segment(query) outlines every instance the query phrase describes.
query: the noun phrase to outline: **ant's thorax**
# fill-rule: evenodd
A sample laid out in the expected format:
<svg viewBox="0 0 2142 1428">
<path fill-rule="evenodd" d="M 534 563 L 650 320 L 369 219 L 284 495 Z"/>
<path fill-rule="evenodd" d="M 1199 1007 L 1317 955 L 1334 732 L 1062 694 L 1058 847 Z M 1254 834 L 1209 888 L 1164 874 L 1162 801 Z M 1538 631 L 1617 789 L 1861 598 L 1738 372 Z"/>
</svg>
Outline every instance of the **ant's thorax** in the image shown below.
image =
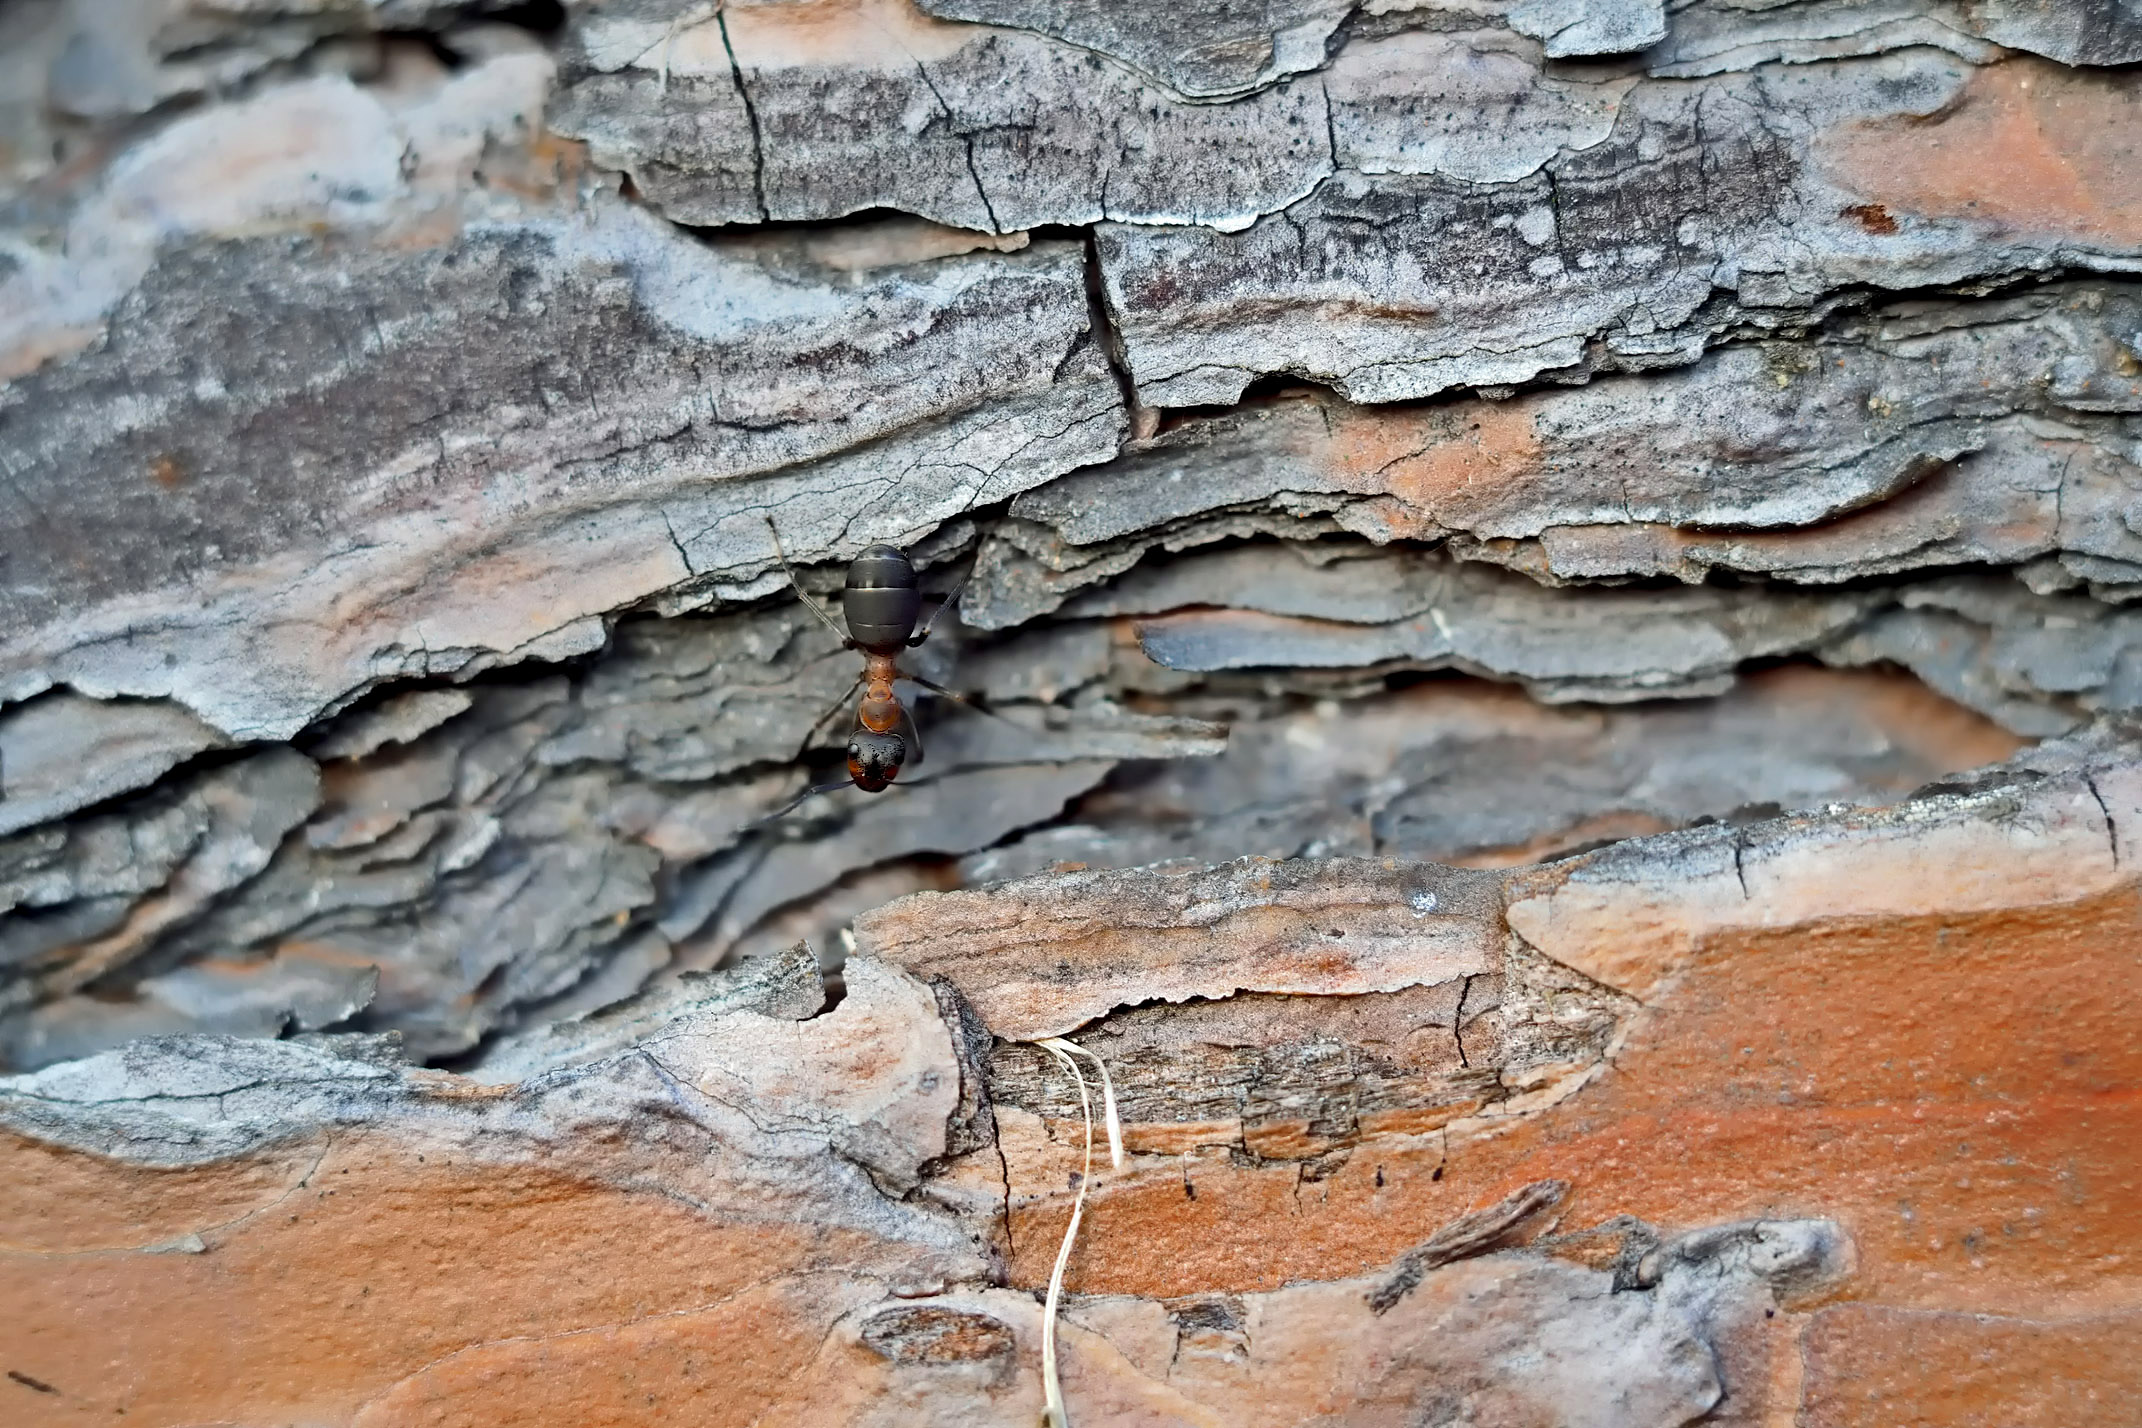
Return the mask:
<svg viewBox="0 0 2142 1428">
<path fill-rule="evenodd" d="M 893 683 L 899 676 L 896 655 L 865 650 L 865 668 L 857 714 L 858 723 L 870 732 L 885 733 L 895 731 L 902 717 L 902 708 L 894 691 Z"/>
</svg>

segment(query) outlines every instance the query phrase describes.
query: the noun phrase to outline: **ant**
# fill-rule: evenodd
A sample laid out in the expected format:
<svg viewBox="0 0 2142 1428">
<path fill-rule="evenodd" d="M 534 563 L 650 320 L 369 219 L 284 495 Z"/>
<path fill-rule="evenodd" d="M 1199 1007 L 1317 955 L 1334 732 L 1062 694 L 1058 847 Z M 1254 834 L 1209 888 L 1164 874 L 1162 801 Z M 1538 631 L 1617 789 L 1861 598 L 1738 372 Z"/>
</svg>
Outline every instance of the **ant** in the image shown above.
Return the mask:
<svg viewBox="0 0 2142 1428">
<path fill-rule="evenodd" d="M 847 777 L 807 788 L 758 824 L 777 820 L 812 796 L 852 786 L 876 794 L 891 785 L 904 767 L 922 764 L 925 751 L 911 714 L 893 687 L 900 678 L 967 706 L 981 709 L 966 696 L 897 666 L 901 651 L 925 644 L 937 620 L 955 604 L 969 577 L 964 576 L 916 629 L 923 601 L 914 566 L 905 551 L 887 544 L 872 544 L 850 562 L 842 601 L 847 630 L 804 591 L 782 547 L 777 527 L 768 519 L 776 552 L 791 587 L 801 602 L 850 650 L 862 653 L 865 667 L 841 697 L 812 725 L 805 742 L 860 689 L 854 724 L 847 747 Z"/>
</svg>

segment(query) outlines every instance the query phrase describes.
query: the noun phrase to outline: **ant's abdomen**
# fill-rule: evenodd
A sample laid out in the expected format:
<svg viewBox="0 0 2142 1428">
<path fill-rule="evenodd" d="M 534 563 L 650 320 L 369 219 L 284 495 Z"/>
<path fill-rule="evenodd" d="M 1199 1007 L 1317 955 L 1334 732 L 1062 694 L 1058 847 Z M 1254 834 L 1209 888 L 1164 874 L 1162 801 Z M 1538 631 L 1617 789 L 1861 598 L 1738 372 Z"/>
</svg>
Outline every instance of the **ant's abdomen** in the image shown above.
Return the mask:
<svg viewBox="0 0 2142 1428">
<path fill-rule="evenodd" d="M 850 637 L 865 649 L 895 649 L 905 646 L 920 615 L 921 601 L 915 570 L 905 553 L 894 547 L 880 544 L 869 547 L 851 562 L 846 581 L 843 608 Z"/>
</svg>

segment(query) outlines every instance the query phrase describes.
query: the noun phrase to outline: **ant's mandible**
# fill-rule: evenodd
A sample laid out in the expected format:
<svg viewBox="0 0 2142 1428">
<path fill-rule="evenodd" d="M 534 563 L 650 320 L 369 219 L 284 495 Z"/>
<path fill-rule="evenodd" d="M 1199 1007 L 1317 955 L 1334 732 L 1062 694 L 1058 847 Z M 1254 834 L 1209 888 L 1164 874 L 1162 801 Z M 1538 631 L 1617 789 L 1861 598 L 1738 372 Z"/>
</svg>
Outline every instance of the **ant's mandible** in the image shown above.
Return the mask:
<svg viewBox="0 0 2142 1428">
<path fill-rule="evenodd" d="M 967 697 L 897 666 L 901 651 L 923 645 L 938 619 L 955 604 L 967 580 L 963 577 L 917 629 L 923 601 L 913 563 L 903 551 L 886 543 L 869 546 L 850 563 L 842 601 L 847 630 L 802 589 L 782 546 L 777 529 L 769 518 L 776 554 L 798 599 L 848 648 L 864 655 L 864 671 L 806 733 L 805 744 L 860 689 L 847 751 L 847 778 L 808 788 L 760 823 L 778 818 L 812 796 L 851 785 L 871 794 L 885 790 L 905 768 L 923 762 L 924 748 L 911 714 L 896 694 L 895 681 L 902 679 L 965 705 Z"/>
</svg>

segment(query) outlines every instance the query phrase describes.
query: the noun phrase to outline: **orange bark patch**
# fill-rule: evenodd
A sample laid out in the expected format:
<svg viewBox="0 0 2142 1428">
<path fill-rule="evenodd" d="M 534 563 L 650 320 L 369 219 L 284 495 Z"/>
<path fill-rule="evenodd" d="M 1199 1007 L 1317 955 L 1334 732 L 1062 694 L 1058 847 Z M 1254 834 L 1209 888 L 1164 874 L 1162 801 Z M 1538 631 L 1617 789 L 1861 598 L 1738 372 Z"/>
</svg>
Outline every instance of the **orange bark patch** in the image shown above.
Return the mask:
<svg viewBox="0 0 2142 1428">
<path fill-rule="evenodd" d="M 1806 1428 L 2054 1428 L 2132 1421 L 2142 1398 L 2142 1313 L 2070 1322 L 2029 1322 L 1989 1316 L 1888 1310 L 1855 1305 L 1833 1307 L 1814 1316 L 1803 1341 L 1808 1365 L 1798 1422 Z"/>
<path fill-rule="evenodd" d="M 757 0 L 728 8 L 728 41 L 746 72 L 815 66 L 891 69 L 947 58 L 989 31 L 934 18 L 906 0 Z M 679 33 L 674 49 L 686 53 L 700 69 L 716 71 L 727 55 L 720 26 L 707 23 Z"/>
<path fill-rule="evenodd" d="M 602 1331 L 660 1361 L 665 1383 L 682 1379 L 685 1360 L 625 1331 L 642 1320 L 706 1309 L 779 1278 L 866 1259 L 872 1246 L 857 1235 L 701 1213 L 674 1199 L 514 1166 L 455 1159 L 353 1139 L 335 1145 L 299 1187 L 230 1227 L 203 1231 L 201 1253 L 0 1253 L 0 1362 L 55 1389 L 50 1395 L 12 1388 L 7 1422 L 25 1427 L 131 1415 L 130 1422 L 341 1422 L 399 1381 L 457 1353 L 480 1376 L 483 1344 Z M 137 1203 L 164 1187 L 192 1185 L 196 1214 L 220 1212 L 270 1188 L 239 1169 L 157 1173 L 113 1165 L 102 1172 L 72 1170 L 77 1186 Z M 615 1388 L 559 1370 L 570 1394 L 539 1373 L 497 1377 L 479 1415 L 485 1422 L 622 1421 L 596 1414 L 560 1420 L 545 1405 L 596 1399 Z M 785 1364 L 744 1347 L 687 1360 L 721 1372 L 710 1392 L 740 1402 L 778 1392 Z M 0 1151 L 0 1183 L 15 1191 L 64 1160 L 19 1142 Z M 467 1410 L 466 1380 L 438 1369 L 415 1394 L 450 1422 Z M 813 1344 L 825 1326 L 784 1318 L 764 1299 L 752 1333 Z M 5 1225 L 18 1242 L 35 1203 L 12 1198 Z M 137 1212 L 123 1209 L 115 1223 L 130 1232 Z M 567 1365 L 579 1348 L 545 1350 Z"/>
<path fill-rule="evenodd" d="M 2129 1034 L 2142 1005 L 2142 909 L 2131 889 L 2080 904 L 1946 918 L 1929 916 L 1734 935 L 1713 939 L 1655 1017 L 1640 1018 L 1611 1073 L 1588 1092 L 1504 1140 L 1452 1148 L 1452 1179 L 1465 1185 L 1468 1165 L 1533 1145 L 1505 1174 L 1514 1183 L 1562 1173 L 1574 1181 L 1570 1221 L 1591 1224 L 1625 1212 L 1668 1225 L 1752 1216 L 1829 1215 L 1847 1224 L 1861 1252 L 1856 1292 L 1916 1306 L 2072 1312 L 2142 1294 L 2142 1196 L 2142 1046 Z"/>
<path fill-rule="evenodd" d="M 526 1428 L 580 1428 L 689 1423 L 696 1428 L 743 1428 L 755 1422 L 790 1389 L 794 1375 L 813 1358 L 835 1303 L 873 1295 L 852 1280 L 825 1278 L 811 1281 L 781 1281 L 746 1291 L 709 1309 L 664 1314 L 622 1326 L 605 1326 L 564 1335 L 481 1345 L 427 1367 L 366 1405 L 354 1421 L 357 1428 L 383 1428 L 420 1423 L 432 1428 L 489 1428 L 506 1420 Z"/>
<path fill-rule="evenodd" d="M 1473 501 L 1499 498 L 1534 472 L 1540 446 L 1529 401 L 1477 402 L 1431 413 L 1395 412 L 1333 404 L 1326 409 L 1331 431 L 1328 459 L 1333 484 L 1342 490 L 1367 495 L 1390 494 L 1424 522 L 1446 515 L 1451 525 Z"/>
<path fill-rule="evenodd" d="M 1570 849 L 1593 846 L 1608 841 L 1647 836 L 1667 831 L 1675 825 L 1656 815 L 1639 811 L 1612 810 L 1579 820 L 1521 844 L 1471 852 L 1448 860 L 1455 866 L 1480 869 L 1516 867 L 1551 859 Z"/>
<path fill-rule="evenodd" d="M 2028 742 L 1981 714 L 1938 693 L 1910 674 L 1876 669 L 1836 670 L 1807 665 L 1788 665 L 1744 676 L 1740 684 L 1750 695 L 1805 711 L 1804 717 L 1819 718 L 1833 710 L 1854 710 L 1896 747 L 1912 754 L 1920 768 L 1945 772 L 1983 767 L 2011 758 Z M 1897 787 L 1898 796 L 1909 792 L 1909 788 Z"/>
<path fill-rule="evenodd" d="M 155 1246 L 226 1224 L 274 1203 L 301 1182 L 319 1156 L 316 1148 L 250 1158 L 241 1162 L 198 1168 L 154 1169 L 122 1165 L 0 1131 L 0 1253 L 55 1254 Z"/>
<path fill-rule="evenodd" d="M 1858 204 L 1845 207 L 1842 211 L 1843 216 L 1851 218 L 1868 232 L 1885 236 L 1894 234 L 1899 231 L 1899 225 L 1887 209 L 1878 204 Z"/>
<path fill-rule="evenodd" d="M 1443 1162 L 1440 1136 L 1390 1136 L 1358 1146 L 1336 1167 L 1286 1160 L 1258 1165 L 1223 1147 L 1174 1157 L 1138 1156 L 1124 1173 L 1097 1170 L 1066 1279 L 1080 1293 L 1126 1293 L 1167 1299 L 1202 1293 L 1275 1289 L 1293 1280 L 1327 1280 L 1367 1272 L 1391 1261 L 1395 1247 L 1411 1246 L 1469 1207 L 1436 1179 Z M 1081 1133 L 1077 1123 L 1049 1123 L 1054 1138 L 1000 1122 L 1012 1193 L 1010 1283 L 1024 1288 L 1046 1284 L 1070 1212 L 1070 1175 L 1080 1167 Z M 1097 1165 L 1106 1166 L 1105 1144 L 1097 1154 Z"/>
<path fill-rule="evenodd" d="M 1879 211 L 1894 229 L 1893 211 L 1928 218 L 1978 220 L 2017 232 L 2121 245 L 2142 242 L 2142 80 L 2126 73 L 2070 70 L 2040 61 L 2020 59 L 1982 69 L 1970 80 L 1957 102 L 1930 120 L 1898 119 L 1856 122 L 1824 137 L 1817 151 L 1829 176 L 1871 201 L 1845 210 L 1871 232 L 1889 231 L 1860 215 Z"/>
<path fill-rule="evenodd" d="M 1445 1134 L 1362 1140 L 1338 1167 L 1236 1163 L 1223 1153 L 1147 1163 L 1096 1184 L 1070 1271 L 1079 1290 L 1167 1295 L 1250 1289 L 1365 1272 L 1454 1218 L 1534 1180 L 1566 1178 L 1574 1187 L 1560 1214 L 1564 1233 L 1629 1213 L 1669 1229 L 1740 1218 L 1826 1216 L 1843 1222 L 1859 1249 L 1852 1294 L 1915 1307 L 2075 1314 L 2142 1301 L 2142 1046 L 2142 907 L 2131 887 L 2083 903 L 1962 915 L 1873 919 L 1713 937 L 1631 1031 L 1613 1066 L 1577 1095 L 1529 1116 L 1454 1124 Z M 1014 1179 L 1014 1281 L 1041 1283 L 1065 1216 L 1056 1191 L 1070 1147 L 1005 1144 Z M 1021 1150 L 1050 1162 L 1021 1174 Z"/>
</svg>

